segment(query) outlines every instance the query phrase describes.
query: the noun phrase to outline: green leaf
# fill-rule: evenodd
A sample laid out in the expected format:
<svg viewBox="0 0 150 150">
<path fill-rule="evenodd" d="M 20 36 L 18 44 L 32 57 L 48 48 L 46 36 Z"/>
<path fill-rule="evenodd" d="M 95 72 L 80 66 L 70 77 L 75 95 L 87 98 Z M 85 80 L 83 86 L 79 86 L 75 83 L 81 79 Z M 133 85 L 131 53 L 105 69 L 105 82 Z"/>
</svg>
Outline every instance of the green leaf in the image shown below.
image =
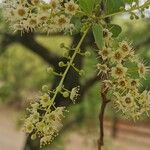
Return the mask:
<svg viewBox="0 0 150 150">
<path fill-rule="evenodd" d="M 93 11 L 95 6 L 98 4 L 100 4 L 101 0 L 79 0 L 79 4 L 81 8 L 84 12 L 88 14 L 92 14 L 92 10 Z"/>
<path fill-rule="evenodd" d="M 103 30 L 102 26 L 98 24 L 94 24 L 92 28 L 93 33 L 96 45 L 97 45 L 100 50 L 103 46 Z"/>
<path fill-rule="evenodd" d="M 111 36 L 115 37 L 118 37 L 121 32 L 122 32 L 122 28 L 118 25 L 114 24 L 109 24 L 108 26 L 110 33 L 111 31 L 113 35 Z"/>
<path fill-rule="evenodd" d="M 106 7 L 106 14 L 111 14 L 117 12 L 121 11 L 120 10 L 120 7 L 124 7 L 125 5 L 125 4 L 124 0 L 106 0 L 106 5 L 105 3 Z"/>
<path fill-rule="evenodd" d="M 74 16 L 74 18 L 73 16 L 71 21 L 74 25 L 77 32 L 79 32 L 80 31 L 82 26 L 81 19 L 82 18 L 78 17 Z"/>
</svg>

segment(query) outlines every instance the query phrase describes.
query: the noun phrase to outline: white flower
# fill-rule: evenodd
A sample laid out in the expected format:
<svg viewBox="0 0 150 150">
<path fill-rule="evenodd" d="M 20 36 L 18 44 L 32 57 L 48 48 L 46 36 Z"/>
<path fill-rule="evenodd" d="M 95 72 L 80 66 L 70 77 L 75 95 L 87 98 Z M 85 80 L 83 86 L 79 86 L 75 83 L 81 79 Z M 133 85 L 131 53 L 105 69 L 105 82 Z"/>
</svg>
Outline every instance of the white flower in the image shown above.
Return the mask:
<svg viewBox="0 0 150 150">
<path fill-rule="evenodd" d="M 35 15 L 32 16 L 26 20 L 26 24 L 29 31 L 31 31 L 35 30 L 36 26 L 37 28 L 39 24 L 37 16 L 33 16 Z"/>
<path fill-rule="evenodd" d="M 25 7 L 21 5 L 18 5 L 15 11 L 14 10 L 14 14 L 17 20 L 18 19 L 25 18 L 26 17 L 28 13 L 28 9 Z"/>
<path fill-rule="evenodd" d="M 65 5 L 65 13 L 73 15 L 75 15 L 76 11 L 79 7 L 73 0 L 71 0 L 63 5 Z"/>
<path fill-rule="evenodd" d="M 140 78 L 144 78 L 145 80 L 145 76 L 148 71 L 149 71 L 149 67 L 145 66 L 144 63 L 138 63 L 138 71 Z"/>
<path fill-rule="evenodd" d="M 42 23 L 47 21 L 49 16 L 49 13 L 47 12 L 43 12 L 41 13 L 37 16 L 39 20 L 39 23 L 41 20 Z"/>
<path fill-rule="evenodd" d="M 33 131 L 34 127 L 34 126 L 30 121 L 26 121 L 25 124 L 24 128 L 27 133 L 31 133 Z"/>
<path fill-rule="evenodd" d="M 99 50 L 98 54 L 103 58 L 101 59 L 105 60 L 109 58 L 111 54 L 111 48 L 103 48 L 102 50 Z"/>
<path fill-rule="evenodd" d="M 52 12 L 56 12 L 54 13 L 58 12 L 61 5 L 60 6 L 60 1 L 58 0 L 51 0 L 50 3 L 50 5 Z"/>
<path fill-rule="evenodd" d="M 56 27 L 60 29 L 60 31 L 64 30 L 66 27 L 67 29 L 70 23 L 70 19 L 64 15 L 59 15 L 61 16 L 56 16 L 55 19 Z"/>
<path fill-rule="evenodd" d="M 42 122 L 37 122 L 36 125 L 37 132 L 42 132 L 45 125 L 44 122 L 40 121 Z"/>
<path fill-rule="evenodd" d="M 78 86 L 79 87 L 74 87 L 71 91 L 70 95 L 70 99 L 75 103 L 75 100 L 78 98 L 79 94 L 80 87 Z"/>
<path fill-rule="evenodd" d="M 123 53 L 120 49 L 117 50 L 112 53 L 111 59 L 113 63 L 114 62 L 121 63 L 124 58 L 125 55 Z"/>
<path fill-rule="evenodd" d="M 128 81 L 124 78 L 122 78 L 116 81 L 118 85 L 118 89 L 119 88 L 124 90 L 126 88 L 127 88 Z"/>
<path fill-rule="evenodd" d="M 45 94 L 40 97 L 40 102 L 42 106 L 42 107 L 46 107 L 52 105 L 52 102 L 50 96 L 47 94 Z"/>
<path fill-rule="evenodd" d="M 109 70 L 110 70 L 106 64 L 99 64 L 98 62 L 97 67 L 98 71 L 99 69 L 98 75 L 100 75 L 102 73 L 107 74 Z"/>
<path fill-rule="evenodd" d="M 138 98 L 140 94 L 138 88 L 133 88 L 135 89 L 132 89 L 129 91 L 132 96 L 136 99 L 138 99 Z"/>
<path fill-rule="evenodd" d="M 30 117 L 32 118 L 32 122 L 34 123 L 39 122 L 39 120 L 40 114 L 38 112 L 34 112 Z"/>
<path fill-rule="evenodd" d="M 128 69 L 125 67 L 124 68 L 122 64 L 118 64 L 117 66 L 112 68 L 111 75 L 113 78 L 122 78 L 126 76 L 126 73 Z"/>
<path fill-rule="evenodd" d="M 129 82 L 129 88 L 134 89 L 138 88 L 140 86 L 140 82 L 139 79 L 130 79 Z"/>
<path fill-rule="evenodd" d="M 133 97 L 129 92 L 126 96 L 122 97 L 122 105 L 126 108 L 128 108 L 133 107 L 135 102 L 134 103 L 134 98 Z"/>
<path fill-rule="evenodd" d="M 45 146 L 45 145 L 50 143 L 51 142 L 53 137 L 51 136 L 53 135 L 47 135 L 49 136 L 45 136 L 40 139 L 40 147 Z"/>
</svg>

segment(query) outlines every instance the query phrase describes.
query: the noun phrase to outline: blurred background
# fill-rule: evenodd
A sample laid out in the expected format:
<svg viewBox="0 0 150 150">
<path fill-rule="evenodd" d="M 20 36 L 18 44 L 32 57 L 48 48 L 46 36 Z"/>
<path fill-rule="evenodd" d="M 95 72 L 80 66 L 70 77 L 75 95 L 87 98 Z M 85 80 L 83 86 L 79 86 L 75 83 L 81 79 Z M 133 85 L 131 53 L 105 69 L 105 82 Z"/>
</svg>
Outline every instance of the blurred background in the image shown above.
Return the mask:
<svg viewBox="0 0 150 150">
<path fill-rule="evenodd" d="M 36 97 L 43 84 L 49 84 L 51 88 L 59 81 L 46 73 L 46 67 L 51 66 L 58 70 L 57 62 L 62 59 L 63 50 L 58 46 L 63 42 L 69 46 L 75 44 L 81 36 L 76 34 L 73 38 L 59 34 L 51 35 L 47 36 L 46 34 L 42 33 L 26 34 L 22 36 L 18 33 L 14 33 L 9 29 L 8 24 L 4 21 L 1 11 L 0 13 L 0 150 L 38 150 L 38 141 L 32 142 L 28 136 L 21 131 L 21 120 L 26 106 L 29 102 L 29 100 Z M 85 77 L 80 78 L 71 71 L 70 72 L 67 78 L 66 84 L 69 88 L 71 84 L 76 85 L 82 85 L 82 89 L 81 98 L 76 105 L 71 105 L 67 102 L 69 112 L 64 120 L 64 126 L 59 135 L 50 146 L 43 149 L 48 150 L 92 150 L 97 149 L 97 139 L 99 134 L 98 125 L 98 117 L 100 105 L 100 96 L 99 89 L 100 84 L 96 76 L 96 65 L 97 63 L 95 51 L 89 44 L 91 39 L 87 39 L 81 48 L 88 49 L 92 54 L 91 58 L 79 58 L 76 60 L 79 68 L 83 68 L 86 72 Z M 109 105 L 107 108 L 105 118 L 105 143 L 104 150 L 150 150 L 150 119 L 146 117 L 136 123 L 131 120 L 127 120 L 123 118 Z M 148 66 L 150 63 L 150 19 L 149 12 L 147 12 L 147 18 L 132 21 L 128 19 L 130 17 L 124 16 L 120 16 L 113 18 L 112 22 L 115 22 L 123 27 L 123 31 L 121 34 L 120 39 L 131 40 L 136 51 Z M 150 77 L 148 76 L 146 81 L 143 79 L 143 89 L 150 89 Z M 74 75 L 74 81 L 72 81 L 72 75 Z M 62 104 L 59 100 L 57 104 Z"/>
</svg>

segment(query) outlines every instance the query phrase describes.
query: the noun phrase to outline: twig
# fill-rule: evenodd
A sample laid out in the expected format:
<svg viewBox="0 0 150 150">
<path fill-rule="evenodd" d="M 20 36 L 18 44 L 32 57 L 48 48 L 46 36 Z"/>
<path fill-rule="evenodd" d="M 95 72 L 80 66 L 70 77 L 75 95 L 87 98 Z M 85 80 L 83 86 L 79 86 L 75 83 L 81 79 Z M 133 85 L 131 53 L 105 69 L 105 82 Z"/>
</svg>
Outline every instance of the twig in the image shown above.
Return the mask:
<svg viewBox="0 0 150 150">
<path fill-rule="evenodd" d="M 100 131 L 100 136 L 98 140 L 98 150 L 102 150 L 101 149 L 104 144 L 104 115 L 107 104 L 108 103 L 111 101 L 107 99 L 108 88 L 104 82 L 102 85 L 101 94 L 102 102 L 99 116 L 100 127 L 99 125 Z"/>
</svg>

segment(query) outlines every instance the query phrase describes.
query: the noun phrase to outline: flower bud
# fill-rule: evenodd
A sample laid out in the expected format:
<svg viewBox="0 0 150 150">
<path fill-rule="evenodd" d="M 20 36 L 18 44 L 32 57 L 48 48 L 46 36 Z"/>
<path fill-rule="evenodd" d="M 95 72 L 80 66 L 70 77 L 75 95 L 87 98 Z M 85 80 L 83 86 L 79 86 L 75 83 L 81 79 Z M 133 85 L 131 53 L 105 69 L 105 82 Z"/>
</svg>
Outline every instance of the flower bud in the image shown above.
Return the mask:
<svg viewBox="0 0 150 150">
<path fill-rule="evenodd" d="M 65 98 L 69 97 L 69 92 L 65 91 L 63 94 L 64 99 Z"/>
<path fill-rule="evenodd" d="M 48 92 L 49 88 L 47 85 L 43 85 L 42 88 L 43 93 L 44 92 Z"/>
<path fill-rule="evenodd" d="M 80 76 L 84 76 L 85 75 L 85 71 L 84 70 L 80 70 L 79 73 Z"/>
<path fill-rule="evenodd" d="M 91 54 L 88 50 L 87 52 L 86 50 L 85 55 L 87 57 L 91 56 Z"/>
<path fill-rule="evenodd" d="M 36 134 L 33 134 L 31 137 L 32 140 L 35 140 L 36 138 Z"/>
<path fill-rule="evenodd" d="M 64 62 L 60 61 L 62 62 L 59 62 L 59 67 L 64 67 L 65 63 L 64 65 Z"/>
<path fill-rule="evenodd" d="M 52 69 L 54 68 L 51 67 L 47 68 L 47 72 L 48 74 L 52 74 L 54 70 Z"/>
</svg>

